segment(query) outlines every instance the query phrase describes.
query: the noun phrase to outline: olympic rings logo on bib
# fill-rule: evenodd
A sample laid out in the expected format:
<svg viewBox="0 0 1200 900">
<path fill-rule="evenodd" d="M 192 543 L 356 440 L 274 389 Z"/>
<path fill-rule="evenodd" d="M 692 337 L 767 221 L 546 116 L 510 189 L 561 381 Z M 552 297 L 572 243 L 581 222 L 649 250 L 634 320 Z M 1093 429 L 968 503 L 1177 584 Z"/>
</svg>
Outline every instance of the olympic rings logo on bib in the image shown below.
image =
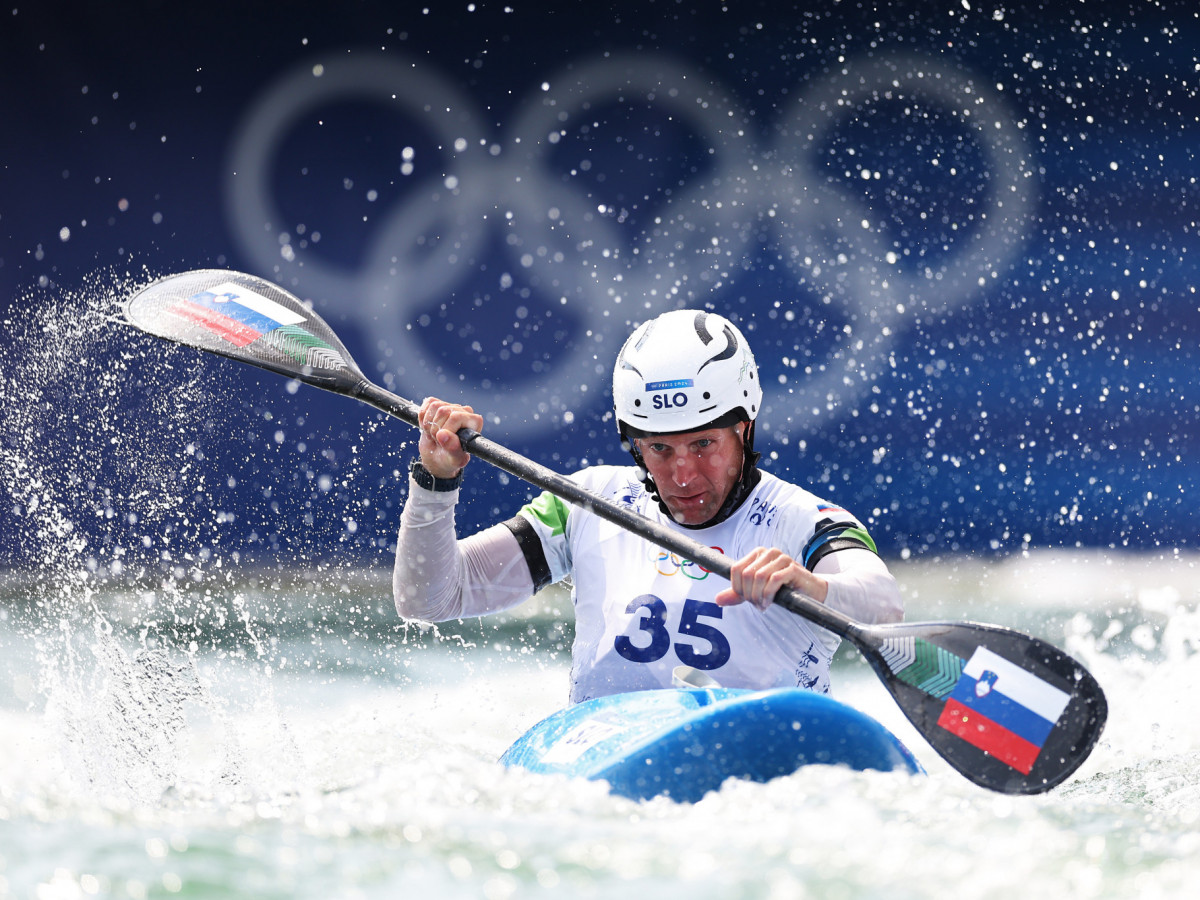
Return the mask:
<svg viewBox="0 0 1200 900">
<path fill-rule="evenodd" d="M 573 61 L 527 93 L 503 128 L 446 74 L 433 71 L 426 61 L 393 52 L 312 60 L 285 73 L 250 102 L 233 142 L 224 199 L 239 247 L 259 268 L 309 297 L 332 303 L 374 341 L 407 393 L 417 396 L 451 389 L 484 409 L 512 436 L 533 436 L 574 421 L 575 412 L 603 402 L 613 359 L 632 324 L 674 307 L 702 302 L 743 275 L 761 244 L 772 247 L 797 289 L 842 314 L 852 326 L 830 329 L 822 360 L 769 359 L 785 389 L 768 392 L 761 418 L 774 433 L 791 434 L 850 408 L 888 366 L 898 339 L 916 319 L 960 309 L 1018 255 L 1037 202 L 1031 153 L 1014 115 L 997 91 L 938 60 L 897 53 L 847 61 L 829 76 L 805 81 L 775 119 L 774 137 L 760 139 L 732 89 L 680 59 L 648 53 Z M 381 213 L 358 270 L 332 265 L 311 245 L 296 245 L 272 190 L 278 151 L 307 113 L 334 103 L 372 104 L 419 124 L 438 148 L 438 159 L 398 161 L 412 192 Z M 949 222 L 949 241 L 934 254 L 914 254 L 887 230 L 879 211 L 887 197 L 864 197 L 880 174 L 861 169 L 861 185 L 843 184 L 822 168 L 821 153 L 848 118 L 865 119 L 879 104 L 892 104 L 914 129 L 931 113 L 943 113 L 977 148 L 980 187 L 962 221 Z M 590 128 L 598 108 L 635 102 L 659 120 L 688 131 L 708 152 L 702 174 L 687 165 L 658 179 L 673 186 L 641 230 L 630 233 L 622 211 L 596 201 L 583 183 L 554 169 L 553 151 L 571 135 Z M 537 304 L 547 347 L 523 356 L 520 346 L 506 347 L 497 366 L 463 364 L 480 342 L 445 347 L 456 338 L 455 320 L 432 321 L 450 296 L 480 297 L 494 291 L 526 315 Z M 785 303 L 747 311 L 767 330 L 790 321 Z M 502 254 L 508 269 L 493 273 L 490 253 Z M 664 391 L 654 399 L 677 404 L 679 394 Z"/>
<path fill-rule="evenodd" d="M 700 581 L 704 580 L 712 573 L 694 561 L 683 559 L 676 554 L 660 550 L 654 552 L 655 567 L 658 574 L 669 577 L 681 574 L 690 579 Z M 719 553 L 725 552 L 719 547 L 713 547 Z"/>
</svg>

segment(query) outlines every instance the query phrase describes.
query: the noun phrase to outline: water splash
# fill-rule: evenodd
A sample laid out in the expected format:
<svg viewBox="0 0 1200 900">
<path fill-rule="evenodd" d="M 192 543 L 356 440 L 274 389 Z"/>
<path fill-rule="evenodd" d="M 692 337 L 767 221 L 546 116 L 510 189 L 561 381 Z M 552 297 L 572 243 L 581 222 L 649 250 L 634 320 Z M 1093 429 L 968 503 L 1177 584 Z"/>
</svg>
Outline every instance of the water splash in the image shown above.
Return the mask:
<svg viewBox="0 0 1200 900">
<path fill-rule="evenodd" d="M 26 296 L 3 323 L 10 352 L 0 362 L 0 477 L 11 500 L 9 523 L 0 541 L 6 573 L 3 607 L 21 639 L 31 645 L 38 670 L 36 702 L 58 735 L 68 779 L 86 790 L 134 803 L 152 803 L 180 784 L 187 765 L 186 745 L 195 732 L 188 720 L 204 719 L 221 733 L 215 784 L 236 782 L 240 750 L 227 724 L 227 701 L 214 692 L 197 666 L 196 655 L 210 619 L 225 623 L 224 610 L 184 590 L 218 538 L 218 521 L 197 515 L 193 498 L 205 496 L 207 472 L 196 460 L 197 423 L 221 422 L 232 415 L 205 382 L 202 361 L 136 334 L 119 320 L 119 301 L 151 279 L 148 273 L 120 274 L 95 274 L 80 289 Z M 246 614 L 227 616 L 251 656 L 265 654 Z M 222 574 L 219 557 L 209 571 Z"/>
<path fill-rule="evenodd" d="M 136 338 L 117 318 L 117 302 L 150 276 L 95 275 L 88 284 L 76 291 L 27 296 L 3 323 L 10 352 L 0 362 L 0 424 L 5 438 L 0 446 L 0 470 L 13 503 L 14 533 L 4 535 L 5 564 L 31 566 L 52 580 L 83 565 L 89 572 L 123 573 L 131 556 L 151 557 L 154 546 L 137 546 L 125 525 L 137 525 L 140 535 L 166 534 L 188 523 L 175 515 L 200 485 L 188 457 L 197 421 L 221 416 L 214 394 L 205 389 L 198 362 Z"/>
</svg>

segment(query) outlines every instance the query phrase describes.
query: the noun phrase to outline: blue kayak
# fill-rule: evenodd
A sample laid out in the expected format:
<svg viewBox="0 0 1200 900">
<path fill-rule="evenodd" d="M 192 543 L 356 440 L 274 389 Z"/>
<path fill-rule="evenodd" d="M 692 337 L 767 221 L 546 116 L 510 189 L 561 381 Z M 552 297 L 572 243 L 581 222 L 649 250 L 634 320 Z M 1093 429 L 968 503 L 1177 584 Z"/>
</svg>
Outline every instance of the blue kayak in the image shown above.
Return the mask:
<svg viewBox="0 0 1200 900">
<path fill-rule="evenodd" d="M 501 763 L 545 774 L 558 774 L 607 781 L 613 793 L 639 800 L 664 795 L 681 802 L 695 802 L 731 777 L 761 782 L 792 773 L 806 764 L 844 765 L 856 770 L 902 771 L 920 775 L 924 771 L 910 751 L 888 730 L 872 718 L 829 697 L 794 687 L 760 691 L 710 687 L 652 690 L 601 697 L 560 710 L 531 728 L 502 755 Z"/>
</svg>

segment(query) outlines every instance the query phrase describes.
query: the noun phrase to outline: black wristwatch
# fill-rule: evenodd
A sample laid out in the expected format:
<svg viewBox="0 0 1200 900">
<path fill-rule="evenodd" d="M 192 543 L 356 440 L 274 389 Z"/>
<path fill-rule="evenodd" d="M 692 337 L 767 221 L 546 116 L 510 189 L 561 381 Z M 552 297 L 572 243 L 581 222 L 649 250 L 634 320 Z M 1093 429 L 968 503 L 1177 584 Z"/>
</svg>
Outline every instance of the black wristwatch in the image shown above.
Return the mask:
<svg viewBox="0 0 1200 900">
<path fill-rule="evenodd" d="M 423 488 L 436 492 L 450 492 L 458 489 L 463 481 L 463 470 L 459 471 L 453 478 L 448 479 L 436 477 L 423 466 L 419 459 L 413 461 L 410 467 L 410 473 L 414 481 Z"/>
</svg>

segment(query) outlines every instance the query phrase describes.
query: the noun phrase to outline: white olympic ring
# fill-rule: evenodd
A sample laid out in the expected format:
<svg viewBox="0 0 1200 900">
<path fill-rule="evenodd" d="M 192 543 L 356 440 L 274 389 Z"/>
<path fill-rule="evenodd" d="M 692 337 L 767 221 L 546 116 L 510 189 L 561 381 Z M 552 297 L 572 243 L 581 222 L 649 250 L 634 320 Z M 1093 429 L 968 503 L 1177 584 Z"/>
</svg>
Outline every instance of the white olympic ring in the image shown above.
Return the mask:
<svg viewBox="0 0 1200 900">
<path fill-rule="evenodd" d="M 512 435 L 533 435 L 606 395 L 613 357 L 633 324 L 666 309 L 703 302 L 707 294 L 737 280 L 762 236 L 770 236 L 798 284 L 846 319 L 830 349 L 781 390 L 768 390 L 763 415 L 765 429 L 787 437 L 841 412 L 862 396 L 886 366 L 898 336 L 915 317 L 943 314 L 961 305 L 1016 255 L 1036 200 L 1027 147 L 1002 99 L 962 73 L 911 55 L 851 62 L 795 100 L 779 124 L 780 139 L 762 146 L 748 126 L 751 119 L 718 83 L 676 60 L 661 56 L 608 57 L 569 65 L 528 98 L 502 136 L 492 137 L 479 125 L 469 99 L 415 61 L 391 54 L 325 62 L 319 73 L 312 62 L 284 75 L 252 102 L 235 137 L 225 196 L 235 234 L 250 259 L 309 296 L 333 300 L 389 351 L 404 388 L 427 394 L 462 394 Z M 354 273 L 325 263 L 315 251 L 291 248 L 270 188 L 273 155 L 303 114 L 321 103 L 364 99 L 411 118 L 435 137 L 442 153 L 435 180 L 419 183 L 414 201 L 398 203 L 373 236 L 362 268 Z M 875 227 L 870 206 L 811 165 L 811 159 L 843 119 L 882 99 L 914 101 L 949 114 L 976 142 L 987 164 L 988 193 L 977 217 L 938 265 L 906 270 Z M 682 179 L 652 224 L 632 240 L 617 221 L 565 178 L 555 177 L 548 157 L 559 140 L 603 105 L 649 103 L 708 148 L 710 166 L 700 178 Z M 474 379 L 432 354 L 414 321 L 467 279 L 498 230 L 511 263 L 546 306 L 546 317 L 574 316 L 577 334 L 553 361 L 520 377 Z M 759 329 L 770 330 L 769 316 L 788 316 L 781 310 L 756 310 Z"/>
</svg>

